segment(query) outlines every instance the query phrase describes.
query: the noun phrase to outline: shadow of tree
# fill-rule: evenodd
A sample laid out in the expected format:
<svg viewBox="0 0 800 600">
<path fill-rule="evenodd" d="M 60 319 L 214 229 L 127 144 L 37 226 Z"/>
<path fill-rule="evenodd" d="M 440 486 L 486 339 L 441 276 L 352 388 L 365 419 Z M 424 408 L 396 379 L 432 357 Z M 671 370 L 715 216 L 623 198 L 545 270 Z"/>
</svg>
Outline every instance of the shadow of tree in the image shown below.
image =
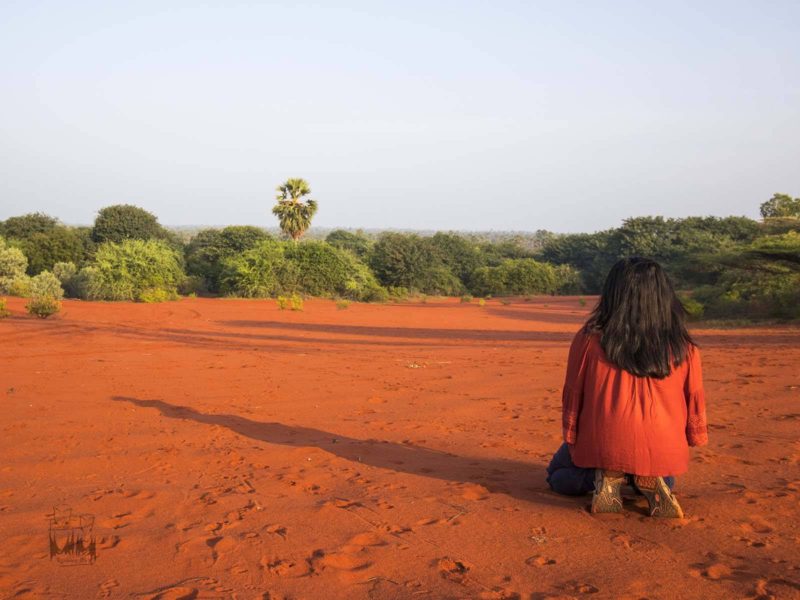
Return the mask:
<svg viewBox="0 0 800 600">
<path fill-rule="evenodd" d="M 369 326 L 320 323 L 301 323 L 276 321 L 229 320 L 217 322 L 223 327 L 284 329 L 298 331 L 303 331 L 390 338 L 435 339 L 446 341 L 460 340 L 498 342 L 510 341 L 531 342 L 569 342 L 574 338 L 574 332 L 551 332 L 541 331 L 458 329 Z"/>
</svg>

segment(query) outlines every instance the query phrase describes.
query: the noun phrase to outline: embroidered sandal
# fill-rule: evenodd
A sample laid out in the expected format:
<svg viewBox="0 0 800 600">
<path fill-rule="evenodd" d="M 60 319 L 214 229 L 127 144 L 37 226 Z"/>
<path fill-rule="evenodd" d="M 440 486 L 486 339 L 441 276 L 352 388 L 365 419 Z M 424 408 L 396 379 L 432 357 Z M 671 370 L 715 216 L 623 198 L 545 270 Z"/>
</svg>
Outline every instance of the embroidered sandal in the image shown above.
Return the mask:
<svg viewBox="0 0 800 600">
<path fill-rule="evenodd" d="M 591 510 L 592 513 L 617 513 L 622 511 L 622 504 L 621 487 L 627 481 L 623 472 L 607 471 L 600 469 L 595 469 L 595 488 L 592 499 Z"/>
<path fill-rule="evenodd" d="M 684 514 L 675 496 L 674 496 L 662 477 L 647 477 L 636 475 L 634 479 L 635 486 L 641 491 L 648 501 L 650 516 L 664 518 L 683 518 Z"/>
</svg>

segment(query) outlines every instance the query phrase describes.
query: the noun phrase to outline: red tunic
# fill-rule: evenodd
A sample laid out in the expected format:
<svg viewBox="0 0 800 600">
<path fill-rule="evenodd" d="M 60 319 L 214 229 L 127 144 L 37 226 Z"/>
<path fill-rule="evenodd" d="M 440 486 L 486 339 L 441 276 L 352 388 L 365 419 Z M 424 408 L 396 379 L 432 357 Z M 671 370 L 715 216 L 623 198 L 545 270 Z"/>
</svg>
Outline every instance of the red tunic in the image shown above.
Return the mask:
<svg viewBox="0 0 800 600">
<path fill-rule="evenodd" d="M 598 334 L 587 334 L 582 331 L 575 336 L 570 349 L 562 400 L 563 433 L 565 442 L 569 443 L 573 463 L 581 467 L 610 469 L 645 476 L 664 476 L 685 473 L 688 468 L 688 447 L 707 444 L 707 426 L 700 353 L 696 346 L 690 346 L 687 358 L 664 379 L 636 376 L 609 362 L 600 344 Z"/>
</svg>

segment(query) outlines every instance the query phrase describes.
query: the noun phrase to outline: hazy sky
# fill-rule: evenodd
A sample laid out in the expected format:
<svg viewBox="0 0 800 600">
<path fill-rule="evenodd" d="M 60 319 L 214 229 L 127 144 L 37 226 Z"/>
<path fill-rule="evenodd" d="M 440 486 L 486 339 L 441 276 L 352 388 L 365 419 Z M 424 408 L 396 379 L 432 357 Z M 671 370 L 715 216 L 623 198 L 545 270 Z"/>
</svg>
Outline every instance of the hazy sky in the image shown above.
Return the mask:
<svg viewBox="0 0 800 600">
<path fill-rule="evenodd" d="M 393 2 L 107 2 L 0 0 L 0 218 L 40 210 L 69 223 L 90 223 L 101 206 L 131 202 L 154 212 L 163 224 L 273 224 L 274 187 L 290 176 L 307 178 L 321 207 L 314 223 L 321 226 L 439 229 L 490 229 L 592 231 L 617 225 L 625 216 L 757 215 L 758 205 L 778 190 L 800 197 L 800 1 L 737 1 Z"/>
</svg>

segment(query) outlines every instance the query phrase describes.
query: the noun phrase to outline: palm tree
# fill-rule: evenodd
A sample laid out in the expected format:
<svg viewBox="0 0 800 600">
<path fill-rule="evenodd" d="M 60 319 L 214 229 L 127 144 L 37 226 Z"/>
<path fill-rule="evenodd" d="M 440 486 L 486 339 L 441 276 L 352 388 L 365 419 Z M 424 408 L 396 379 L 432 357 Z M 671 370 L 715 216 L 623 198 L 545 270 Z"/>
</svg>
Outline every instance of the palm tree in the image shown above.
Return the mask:
<svg viewBox="0 0 800 600">
<path fill-rule="evenodd" d="M 282 185 L 277 188 L 277 197 L 278 203 L 272 208 L 272 213 L 278 217 L 281 230 L 294 241 L 296 242 L 310 226 L 311 220 L 318 208 L 316 201 L 309 199 L 304 202 L 300 199 L 311 192 L 309 185 L 303 178 L 290 178 Z"/>
</svg>

